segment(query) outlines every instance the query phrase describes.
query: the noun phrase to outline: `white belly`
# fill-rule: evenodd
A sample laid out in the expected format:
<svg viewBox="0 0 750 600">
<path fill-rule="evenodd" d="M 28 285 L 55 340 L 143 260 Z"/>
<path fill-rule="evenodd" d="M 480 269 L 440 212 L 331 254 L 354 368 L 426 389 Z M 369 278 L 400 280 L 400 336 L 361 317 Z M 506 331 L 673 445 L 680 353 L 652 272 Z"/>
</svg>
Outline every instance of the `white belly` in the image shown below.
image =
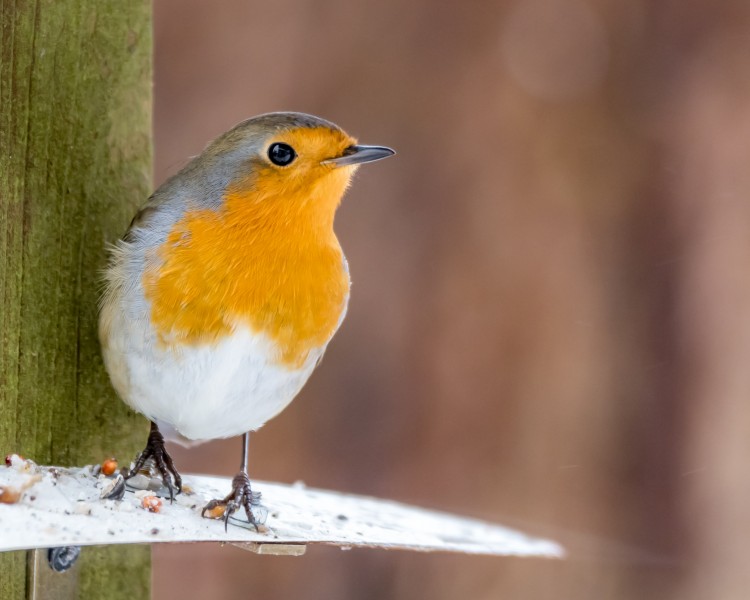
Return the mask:
<svg viewBox="0 0 750 600">
<path fill-rule="evenodd" d="M 244 326 L 238 327 L 233 335 L 214 346 L 188 346 L 177 352 L 154 344 L 151 334 L 116 319 L 120 323 L 113 323 L 115 331 L 103 345 L 105 362 L 115 388 L 125 402 L 150 419 L 169 424 L 187 439 L 198 440 L 231 437 L 258 428 L 286 407 L 300 390 L 311 374 L 325 348 L 314 350 L 300 369 L 290 369 L 278 364 L 272 343 L 266 336 L 254 333 Z"/>
</svg>

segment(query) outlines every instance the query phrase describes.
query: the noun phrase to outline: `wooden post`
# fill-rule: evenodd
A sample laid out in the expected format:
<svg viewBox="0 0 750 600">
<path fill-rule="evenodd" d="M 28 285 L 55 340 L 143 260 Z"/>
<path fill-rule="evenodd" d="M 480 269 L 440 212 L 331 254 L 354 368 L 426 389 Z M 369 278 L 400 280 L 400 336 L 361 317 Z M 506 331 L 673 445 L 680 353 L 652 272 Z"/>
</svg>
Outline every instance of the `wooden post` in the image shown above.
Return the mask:
<svg viewBox="0 0 750 600">
<path fill-rule="evenodd" d="M 146 438 L 146 424 L 116 399 L 101 364 L 96 331 L 99 272 L 105 261 L 105 245 L 121 235 L 136 207 L 146 199 L 151 183 L 151 2 L 117 2 L 97 0 L 0 0 L 0 337 L 0 452 L 17 452 L 40 463 L 70 465 L 97 462 L 112 455 L 128 462 Z M 150 575 L 148 547 L 85 548 L 80 558 L 79 597 L 103 599 L 148 597 Z M 0 554 L 0 599 L 26 599 L 26 553 Z"/>
</svg>

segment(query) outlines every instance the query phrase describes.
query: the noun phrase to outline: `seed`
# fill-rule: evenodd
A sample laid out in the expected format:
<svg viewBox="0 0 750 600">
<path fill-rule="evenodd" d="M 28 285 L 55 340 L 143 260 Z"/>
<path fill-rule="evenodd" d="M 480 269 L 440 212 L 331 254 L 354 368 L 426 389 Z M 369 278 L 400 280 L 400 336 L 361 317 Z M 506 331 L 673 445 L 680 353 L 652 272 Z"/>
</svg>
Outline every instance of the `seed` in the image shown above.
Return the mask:
<svg viewBox="0 0 750 600">
<path fill-rule="evenodd" d="M 151 496 L 146 496 L 142 499 L 141 504 L 142 507 L 150 512 L 159 513 L 162 505 L 162 501 L 156 496 L 150 495 Z"/>
<path fill-rule="evenodd" d="M 22 494 L 22 490 L 14 487 L 4 487 L 0 486 L 0 503 L 9 504 L 13 504 L 19 501 Z"/>
<path fill-rule="evenodd" d="M 208 518 L 215 519 L 220 519 L 224 516 L 226 509 L 226 505 L 218 504 L 211 508 L 204 510 L 204 516 Z"/>
<path fill-rule="evenodd" d="M 104 475 L 109 476 L 113 475 L 116 471 L 118 467 L 118 461 L 114 458 L 110 458 L 103 462 L 101 467 L 101 471 Z"/>
</svg>

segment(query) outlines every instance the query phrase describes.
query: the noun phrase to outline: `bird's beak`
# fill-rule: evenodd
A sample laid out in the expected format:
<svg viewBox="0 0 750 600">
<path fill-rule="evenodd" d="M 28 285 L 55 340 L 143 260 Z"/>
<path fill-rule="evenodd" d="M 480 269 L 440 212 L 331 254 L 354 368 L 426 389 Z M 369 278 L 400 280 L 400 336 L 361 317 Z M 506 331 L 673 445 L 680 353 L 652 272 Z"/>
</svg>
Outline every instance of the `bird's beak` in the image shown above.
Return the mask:
<svg viewBox="0 0 750 600">
<path fill-rule="evenodd" d="M 342 166 L 353 165 L 380 160 L 395 154 L 395 151 L 387 147 L 378 146 L 356 145 L 352 145 L 345 149 L 342 156 L 323 161 L 324 164 L 330 164 L 337 167 Z"/>
</svg>

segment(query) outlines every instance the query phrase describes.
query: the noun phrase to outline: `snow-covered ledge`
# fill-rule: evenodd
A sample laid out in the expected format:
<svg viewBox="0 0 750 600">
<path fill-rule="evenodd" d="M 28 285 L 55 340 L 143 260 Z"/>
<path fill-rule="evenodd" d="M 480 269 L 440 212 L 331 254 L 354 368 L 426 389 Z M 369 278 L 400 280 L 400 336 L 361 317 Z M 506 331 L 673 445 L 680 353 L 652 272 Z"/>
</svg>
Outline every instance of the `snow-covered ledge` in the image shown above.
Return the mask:
<svg viewBox="0 0 750 600">
<path fill-rule="evenodd" d="M 262 503 L 268 510 L 265 526 L 258 532 L 232 518 L 226 532 L 223 522 L 201 518 L 201 508 L 211 498 L 223 497 L 231 487 L 228 478 L 188 475 L 182 476 L 188 492 L 177 496 L 171 505 L 168 499 L 155 500 L 150 492 L 126 492 L 121 500 L 103 499 L 116 480 L 98 473 L 98 466 L 73 469 L 39 466 L 14 456 L 9 467 L 0 466 L 0 551 L 67 546 L 179 542 L 219 542 L 232 543 L 260 553 L 298 555 L 303 553 L 307 544 L 318 543 L 333 544 L 343 548 L 362 547 L 424 551 L 447 551 L 474 554 L 527 556 L 561 558 L 565 552 L 556 542 L 531 537 L 513 529 L 388 501 L 308 488 L 301 484 L 291 485 L 253 481 L 254 489 L 262 493 Z"/>
</svg>

